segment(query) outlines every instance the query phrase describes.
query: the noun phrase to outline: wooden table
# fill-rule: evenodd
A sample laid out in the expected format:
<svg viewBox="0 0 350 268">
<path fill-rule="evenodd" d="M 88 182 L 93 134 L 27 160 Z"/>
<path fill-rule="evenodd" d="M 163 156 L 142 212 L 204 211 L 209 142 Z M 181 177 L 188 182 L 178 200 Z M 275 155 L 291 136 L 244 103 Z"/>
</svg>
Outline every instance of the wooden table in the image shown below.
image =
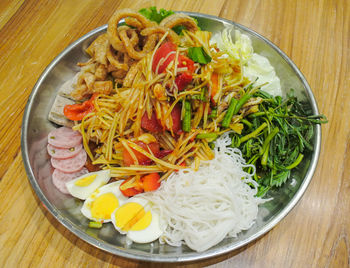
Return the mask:
<svg viewBox="0 0 350 268">
<path fill-rule="evenodd" d="M 212 259 L 186 264 L 190 267 L 215 265 L 219 267 L 350 267 L 350 129 L 349 125 L 350 103 L 350 5 L 348 0 L 260 1 L 234 0 L 178 1 L 122 1 L 114 0 L 106 1 L 84 0 L 48 1 L 0 0 L 0 155 L 0 267 L 13 267 L 17 266 L 26 267 L 108 267 L 112 266 L 131 267 L 169 267 L 165 265 L 138 262 L 114 256 L 97 249 L 82 241 L 59 224 L 57 220 L 44 209 L 32 189 L 26 175 L 22 161 L 20 145 L 20 129 L 25 104 L 36 81 L 46 66 L 70 43 L 96 27 L 105 24 L 116 9 L 130 7 L 137 9 L 154 5 L 168 9 L 200 12 L 218 16 L 232 20 L 251 28 L 269 39 L 281 48 L 296 64 L 307 78 L 318 102 L 319 110 L 328 117 L 329 123 L 322 126 L 322 148 L 318 166 L 311 183 L 302 199 L 289 215 L 267 234 L 242 249 Z"/>
</svg>

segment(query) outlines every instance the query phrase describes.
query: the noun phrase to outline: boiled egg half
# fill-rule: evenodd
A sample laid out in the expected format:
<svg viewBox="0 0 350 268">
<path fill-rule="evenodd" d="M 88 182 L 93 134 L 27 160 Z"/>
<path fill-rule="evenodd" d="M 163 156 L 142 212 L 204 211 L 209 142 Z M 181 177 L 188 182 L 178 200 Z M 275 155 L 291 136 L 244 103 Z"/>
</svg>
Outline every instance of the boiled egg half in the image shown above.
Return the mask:
<svg viewBox="0 0 350 268">
<path fill-rule="evenodd" d="M 111 221 L 111 216 L 112 212 L 116 210 L 119 206 L 126 202 L 128 198 L 126 197 L 120 192 L 119 187 L 123 181 L 119 181 L 107 184 L 99 188 L 90 195 L 85 201 L 81 209 L 82 214 L 86 217 L 94 221 L 101 222 L 107 222 Z"/>
<path fill-rule="evenodd" d="M 126 234 L 128 238 L 134 242 L 139 243 L 148 243 L 153 241 L 160 237 L 163 233 L 165 224 L 164 224 L 159 215 L 152 207 L 152 203 L 144 198 L 138 196 L 131 198 L 121 206 L 115 210 L 112 214 L 112 222 L 115 228 L 122 234 Z"/>
<path fill-rule="evenodd" d="M 88 173 L 81 176 L 66 183 L 66 186 L 70 194 L 75 197 L 84 200 L 88 198 L 96 189 L 106 184 L 107 184 L 110 179 L 110 171 L 109 169 L 107 170 L 102 170 L 95 172 Z"/>
</svg>

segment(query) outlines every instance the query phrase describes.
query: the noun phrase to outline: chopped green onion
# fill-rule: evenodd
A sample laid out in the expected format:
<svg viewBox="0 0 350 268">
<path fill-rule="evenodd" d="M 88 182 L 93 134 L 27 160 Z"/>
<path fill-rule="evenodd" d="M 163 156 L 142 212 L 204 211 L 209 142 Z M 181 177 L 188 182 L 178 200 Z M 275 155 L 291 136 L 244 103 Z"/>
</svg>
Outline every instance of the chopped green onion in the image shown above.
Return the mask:
<svg viewBox="0 0 350 268">
<path fill-rule="evenodd" d="M 101 222 L 91 221 L 89 223 L 89 227 L 92 228 L 97 228 L 98 229 L 102 227 L 102 223 Z"/>
<path fill-rule="evenodd" d="M 215 108 L 214 107 L 211 111 L 210 115 L 209 113 L 209 118 L 216 118 L 217 116 L 217 109 Z"/>
</svg>

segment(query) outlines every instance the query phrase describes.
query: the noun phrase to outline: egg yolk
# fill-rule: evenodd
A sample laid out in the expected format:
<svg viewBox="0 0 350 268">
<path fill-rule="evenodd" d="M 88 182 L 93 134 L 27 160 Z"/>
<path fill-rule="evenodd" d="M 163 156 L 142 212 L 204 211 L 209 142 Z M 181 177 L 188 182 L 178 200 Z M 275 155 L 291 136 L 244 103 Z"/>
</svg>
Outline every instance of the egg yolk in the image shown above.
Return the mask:
<svg viewBox="0 0 350 268">
<path fill-rule="evenodd" d="M 145 229 L 149 226 L 152 220 L 152 215 L 150 211 L 149 210 L 146 214 L 133 225 L 132 225 L 130 230 L 133 231 L 137 231 Z"/>
<path fill-rule="evenodd" d="M 100 219 L 110 219 L 111 217 L 112 212 L 119 206 L 119 202 L 115 195 L 112 193 L 107 193 L 99 196 L 92 202 L 91 207 L 91 214 L 93 218 Z"/>
<path fill-rule="evenodd" d="M 82 178 L 78 180 L 74 183 L 76 186 L 85 187 L 89 185 L 94 181 L 97 176 L 97 174 L 93 174 L 95 175 L 92 175 Z"/>
<path fill-rule="evenodd" d="M 124 231 L 131 231 L 129 230 L 135 231 L 142 230 L 146 228 L 150 225 L 152 219 L 152 215 L 150 211 L 146 213 L 143 206 L 138 203 L 134 202 L 130 202 L 125 204 L 118 209 L 115 214 L 116 224 L 116 226 L 123 230 Z"/>
</svg>

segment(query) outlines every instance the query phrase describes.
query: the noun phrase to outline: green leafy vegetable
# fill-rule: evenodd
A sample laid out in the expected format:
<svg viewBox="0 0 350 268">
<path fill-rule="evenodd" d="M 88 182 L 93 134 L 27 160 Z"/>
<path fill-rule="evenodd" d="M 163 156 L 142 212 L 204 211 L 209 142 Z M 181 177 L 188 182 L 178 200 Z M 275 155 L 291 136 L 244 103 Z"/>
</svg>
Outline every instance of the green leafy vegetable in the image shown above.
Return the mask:
<svg viewBox="0 0 350 268">
<path fill-rule="evenodd" d="M 165 18 L 175 13 L 171 10 L 166 10 L 162 8 L 158 11 L 157 12 L 157 8 L 154 6 L 152 6 L 152 7 L 140 9 L 139 12 L 139 13 L 143 15 L 150 20 L 153 21 L 157 22 L 158 24 Z M 183 25 L 179 25 L 172 28 L 179 36 L 182 32 L 182 30 L 186 29 Z M 191 18 L 196 22 L 197 25 L 198 23 L 198 22 L 195 18 Z"/>
<path fill-rule="evenodd" d="M 241 135 L 236 133 L 232 134 L 232 147 L 238 147 L 242 152 L 243 156 L 249 164 L 254 164 L 256 168 L 255 180 L 259 183 L 258 196 L 263 196 L 271 189 L 282 186 L 287 181 L 290 176 L 292 169 L 297 167 L 301 162 L 305 154 L 310 153 L 313 149 L 313 144 L 314 124 L 326 123 L 328 119 L 323 115 L 312 115 L 312 111 L 309 105 L 303 102 L 299 102 L 293 94 L 293 89 L 284 102 L 280 96 L 274 97 L 263 91 L 259 90 L 252 95 L 252 97 L 261 97 L 263 100 L 259 107 L 259 111 L 246 117 L 242 122 L 246 127 L 243 130 Z M 235 108 L 239 105 L 236 103 Z"/>
<path fill-rule="evenodd" d="M 170 10 L 169 11 L 162 8 L 158 11 L 156 10 L 158 9 L 154 6 L 153 6 L 149 8 L 144 8 L 139 10 L 139 13 L 143 15 L 150 20 L 153 21 L 157 22 L 158 24 L 165 18 L 173 14 L 174 14 L 174 12 Z"/>
<path fill-rule="evenodd" d="M 211 57 L 207 54 L 203 48 L 204 47 L 190 47 L 188 50 L 188 54 L 189 58 L 196 62 L 203 64 L 206 64 L 210 62 L 211 61 Z"/>
</svg>

